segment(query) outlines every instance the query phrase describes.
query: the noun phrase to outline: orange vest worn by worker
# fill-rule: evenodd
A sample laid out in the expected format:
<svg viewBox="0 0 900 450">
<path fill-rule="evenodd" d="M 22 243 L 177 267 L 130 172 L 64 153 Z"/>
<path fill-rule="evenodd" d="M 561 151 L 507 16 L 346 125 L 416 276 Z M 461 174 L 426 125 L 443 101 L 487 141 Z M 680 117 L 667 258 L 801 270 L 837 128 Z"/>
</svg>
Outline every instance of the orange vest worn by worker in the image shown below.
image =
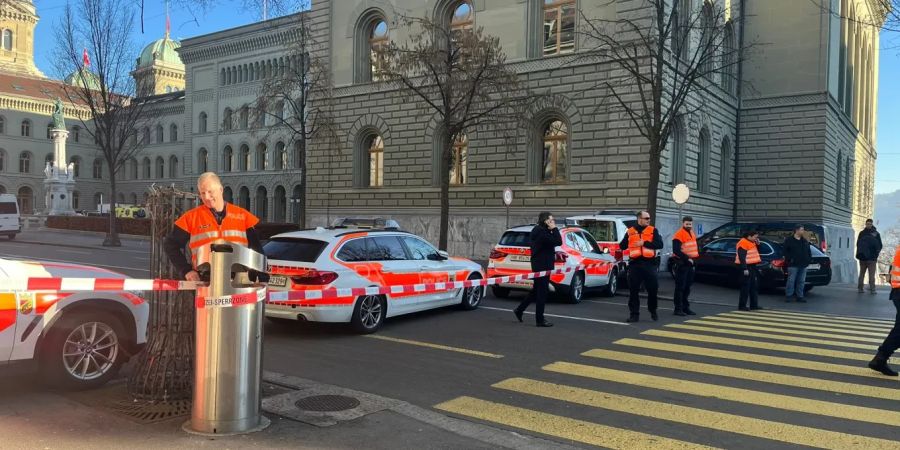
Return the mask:
<svg viewBox="0 0 900 450">
<path fill-rule="evenodd" d="M 249 212 L 242 208 L 233 204 L 227 203 L 225 209 L 226 214 L 221 225 L 217 223 L 215 217 L 208 207 L 201 205 L 188 211 L 176 221 L 175 225 L 190 234 L 189 247 L 191 251 L 192 263 L 195 269 L 201 263 L 207 261 L 211 243 L 218 240 L 239 244 L 248 247 L 248 240 L 246 230 L 259 223 L 259 219 Z"/>
<path fill-rule="evenodd" d="M 627 232 L 628 238 L 628 253 L 630 258 L 633 259 L 641 257 L 649 259 L 653 258 L 657 255 L 654 250 L 637 244 L 639 241 L 652 242 L 654 238 L 654 226 L 647 226 L 642 233 L 638 233 L 636 229 L 632 227 L 628 228 Z"/>
<path fill-rule="evenodd" d="M 738 243 L 736 248 L 739 250 L 743 249 L 747 251 L 746 258 L 746 264 L 757 264 L 761 262 L 761 258 L 758 251 L 757 245 L 753 242 L 743 237 Z M 740 257 L 736 253 L 735 264 L 740 264 Z"/>
<path fill-rule="evenodd" d="M 693 231 L 688 232 L 683 227 L 674 234 L 673 239 L 681 242 L 681 251 L 690 258 L 698 258 L 699 254 L 696 236 Z"/>
<path fill-rule="evenodd" d="M 898 246 L 896 250 L 891 269 L 890 277 L 891 287 L 894 289 L 900 289 L 900 246 Z"/>
</svg>

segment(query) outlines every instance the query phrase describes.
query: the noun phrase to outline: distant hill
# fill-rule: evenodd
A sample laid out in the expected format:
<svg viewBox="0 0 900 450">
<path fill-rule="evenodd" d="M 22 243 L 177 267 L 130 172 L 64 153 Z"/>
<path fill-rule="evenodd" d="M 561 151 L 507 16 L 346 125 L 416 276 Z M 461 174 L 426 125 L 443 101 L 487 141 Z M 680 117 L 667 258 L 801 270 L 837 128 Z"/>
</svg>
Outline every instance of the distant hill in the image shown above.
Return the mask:
<svg viewBox="0 0 900 450">
<path fill-rule="evenodd" d="M 890 193 L 876 194 L 874 204 L 875 212 L 873 218 L 877 227 L 885 231 L 892 228 L 900 228 L 900 199 L 900 190 Z"/>
</svg>

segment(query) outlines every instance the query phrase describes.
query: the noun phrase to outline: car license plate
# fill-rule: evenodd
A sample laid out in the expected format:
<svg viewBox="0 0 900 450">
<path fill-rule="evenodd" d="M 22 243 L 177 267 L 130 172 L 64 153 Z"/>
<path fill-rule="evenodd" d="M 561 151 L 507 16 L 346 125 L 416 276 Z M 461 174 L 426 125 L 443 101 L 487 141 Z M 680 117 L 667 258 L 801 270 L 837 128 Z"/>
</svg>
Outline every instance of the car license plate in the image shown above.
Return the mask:
<svg viewBox="0 0 900 450">
<path fill-rule="evenodd" d="M 818 264 L 810 264 L 807 268 L 807 270 L 818 270 L 822 267 Z"/>
<path fill-rule="evenodd" d="M 271 275 L 269 281 L 268 285 L 277 286 L 282 286 L 280 287 L 286 286 L 287 282 L 287 278 L 285 276 L 273 275 Z"/>
<path fill-rule="evenodd" d="M 530 256 L 516 255 L 512 255 L 511 258 L 512 261 L 525 262 L 530 262 Z"/>
</svg>

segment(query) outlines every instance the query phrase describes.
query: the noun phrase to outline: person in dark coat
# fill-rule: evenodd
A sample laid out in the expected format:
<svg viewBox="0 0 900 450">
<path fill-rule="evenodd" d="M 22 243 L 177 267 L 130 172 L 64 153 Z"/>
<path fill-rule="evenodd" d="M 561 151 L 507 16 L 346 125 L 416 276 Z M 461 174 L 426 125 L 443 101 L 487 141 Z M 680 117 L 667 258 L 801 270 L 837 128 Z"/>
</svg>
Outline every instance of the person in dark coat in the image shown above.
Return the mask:
<svg viewBox="0 0 900 450">
<path fill-rule="evenodd" d="M 562 238 L 551 212 L 540 212 L 538 219 L 538 223 L 532 230 L 530 235 L 531 265 L 532 272 L 537 272 L 553 270 L 555 263 L 555 247 L 562 245 Z M 553 324 L 545 320 L 544 315 L 545 302 L 549 292 L 549 275 L 533 279 L 533 289 L 514 311 L 515 315 L 519 322 L 523 322 L 523 313 L 531 303 L 535 303 L 535 310 L 536 326 L 541 327 L 552 327 Z"/>
<path fill-rule="evenodd" d="M 792 297 L 796 297 L 796 301 L 800 303 L 805 303 L 805 282 L 807 269 L 812 260 L 812 255 L 809 241 L 805 238 L 803 225 L 796 225 L 794 228 L 794 233 L 786 238 L 783 244 L 783 248 L 785 263 L 788 271 L 788 275 L 785 290 L 785 301 L 790 302 Z"/>
<path fill-rule="evenodd" d="M 620 243 L 620 249 L 629 255 L 628 270 L 627 274 L 629 287 L 629 316 L 625 321 L 630 322 L 639 322 L 639 313 L 640 303 L 639 294 L 641 285 L 645 286 L 647 293 L 647 307 L 653 321 L 658 320 L 657 305 L 658 280 L 657 276 L 658 266 L 656 256 L 656 252 L 664 246 L 662 238 L 658 230 L 650 224 L 651 216 L 649 212 L 645 210 L 636 214 L 637 224 L 627 229 L 625 235 Z"/>
<path fill-rule="evenodd" d="M 877 260 L 882 248 L 882 244 L 881 237 L 874 225 L 872 219 L 867 219 L 865 223 L 865 228 L 859 232 L 856 244 L 856 257 L 859 261 L 858 293 L 863 293 L 864 280 L 867 270 L 869 277 L 869 291 L 872 295 L 876 293 L 875 284 L 875 280 L 877 268 Z"/>
</svg>

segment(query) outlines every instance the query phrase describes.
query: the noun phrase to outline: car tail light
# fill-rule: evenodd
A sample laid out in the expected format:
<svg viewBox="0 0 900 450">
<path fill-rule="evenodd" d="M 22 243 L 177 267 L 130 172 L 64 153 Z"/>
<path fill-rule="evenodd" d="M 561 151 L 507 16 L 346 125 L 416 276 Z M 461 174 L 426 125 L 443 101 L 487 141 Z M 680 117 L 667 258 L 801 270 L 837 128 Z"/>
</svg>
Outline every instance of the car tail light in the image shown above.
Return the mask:
<svg viewBox="0 0 900 450">
<path fill-rule="evenodd" d="M 569 255 L 562 251 L 557 251 L 555 254 L 555 262 L 558 263 L 564 263 L 568 260 Z"/>
<path fill-rule="evenodd" d="M 507 253 L 497 249 L 492 249 L 489 256 L 490 259 L 501 259 L 506 257 Z"/>
<path fill-rule="evenodd" d="M 821 242 L 821 249 L 823 252 L 827 252 L 828 248 L 827 242 L 824 238 Z"/>
<path fill-rule="evenodd" d="M 823 267 L 830 267 L 830 259 L 823 259 L 822 261 L 821 259 L 820 266 Z"/>
<path fill-rule="evenodd" d="M 775 259 L 777 260 L 772 260 L 771 263 L 772 267 L 779 268 L 784 268 L 785 266 L 785 260 L 783 259 Z"/>
<path fill-rule="evenodd" d="M 297 275 L 292 275 L 290 278 L 294 284 L 307 285 L 326 285 L 331 283 L 337 279 L 339 275 L 335 272 L 327 271 L 321 271 L 313 269 L 303 274 Z"/>
</svg>

